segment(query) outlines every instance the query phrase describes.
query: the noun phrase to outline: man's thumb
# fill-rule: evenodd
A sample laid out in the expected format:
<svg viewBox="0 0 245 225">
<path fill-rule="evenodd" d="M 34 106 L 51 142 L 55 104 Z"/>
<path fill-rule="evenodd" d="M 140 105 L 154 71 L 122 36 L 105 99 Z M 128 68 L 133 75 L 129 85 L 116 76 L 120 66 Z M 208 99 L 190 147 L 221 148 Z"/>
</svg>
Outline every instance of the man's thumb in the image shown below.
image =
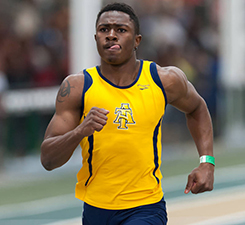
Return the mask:
<svg viewBox="0 0 245 225">
<path fill-rule="evenodd" d="M 193 178 L 191 174 L 188 176 L 188 180 L 184 193 L 187 194 L 191 191 L 191 189 L 194 184 Z"/>
</svg>

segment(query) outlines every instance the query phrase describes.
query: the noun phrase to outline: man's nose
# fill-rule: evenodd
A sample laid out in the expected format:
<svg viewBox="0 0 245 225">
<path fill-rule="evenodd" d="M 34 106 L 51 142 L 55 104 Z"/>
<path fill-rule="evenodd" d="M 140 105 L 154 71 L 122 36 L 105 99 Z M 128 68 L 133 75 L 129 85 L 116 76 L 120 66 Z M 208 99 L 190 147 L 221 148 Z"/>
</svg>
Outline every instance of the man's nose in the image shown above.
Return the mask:
<svg viewBox="0 0 245 225">
<path fill-rule="evenodd" d="M 112 41 L 112 40 L 115 41 L 117 40 L 117 36 L 115 30 L 113 29 L 111 29 L 108 34 L 106 38 L 107 40 Z"/>
</svg>

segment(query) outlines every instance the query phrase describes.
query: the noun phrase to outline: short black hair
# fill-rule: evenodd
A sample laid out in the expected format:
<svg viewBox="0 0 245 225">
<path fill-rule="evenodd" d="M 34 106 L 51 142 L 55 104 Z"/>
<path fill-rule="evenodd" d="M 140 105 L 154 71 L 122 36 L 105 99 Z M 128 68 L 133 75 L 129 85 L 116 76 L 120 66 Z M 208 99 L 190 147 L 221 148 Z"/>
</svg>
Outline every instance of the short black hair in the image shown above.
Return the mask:
<svg viewBox="0 0 245 225">
<path fill-rule="evenodd" d="M 113 11 L 120 11 L 125 13 L 129 15 L 131 20 L 133 21 L 135 28 L 135 33 L 138 34 L 139 34 L 140 30 L 139 20 L 132 7 L 124 3 L 120 3 L 114 2 L 116 3 L 112 3 L 108 4 L 101 9 L 97 16 L 96 22 L 96 26 L 97 24 L 99 19 L 104 12 Z"/>
</svg>

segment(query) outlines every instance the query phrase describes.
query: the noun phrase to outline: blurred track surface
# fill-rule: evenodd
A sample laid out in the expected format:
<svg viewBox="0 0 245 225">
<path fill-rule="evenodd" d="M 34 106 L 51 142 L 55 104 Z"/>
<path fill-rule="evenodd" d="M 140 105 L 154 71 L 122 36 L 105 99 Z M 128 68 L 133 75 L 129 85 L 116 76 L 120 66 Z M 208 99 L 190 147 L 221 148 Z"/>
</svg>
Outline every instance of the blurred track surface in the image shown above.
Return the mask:
<svg viewBox="0 0 245 225">
<path fill-rule="evenodd" d="M 186 224 L 196 225 L 221 224 L 228 224 L 232 225 L 245 224 L 245 164 L 224 168 L 216 169 L 215 189 L 212 192 L 195 195 L 190 194 L 184 195 L 183 193 L 187 176 L 183 175 L 174 176 L 163 179 L 163 183 L 169 218 L 169 225 Z M 43 224 L 56 225 L 60 224 L 65 225 L 81 224 L 82 202 L 74 198 L 74 194 L 69 194 L 38 200 L 21 203 L 4 205 L 0 206 L 0 224 L 13 224 L 26 225 L 30 224 L 35 225 Z"/>
</svg>

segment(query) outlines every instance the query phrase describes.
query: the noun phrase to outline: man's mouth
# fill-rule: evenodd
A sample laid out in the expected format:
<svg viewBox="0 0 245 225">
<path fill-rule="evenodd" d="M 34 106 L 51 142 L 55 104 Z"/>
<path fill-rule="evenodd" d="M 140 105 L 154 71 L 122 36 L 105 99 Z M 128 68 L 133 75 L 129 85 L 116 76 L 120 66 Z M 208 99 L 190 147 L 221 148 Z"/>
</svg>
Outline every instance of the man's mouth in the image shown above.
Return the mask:
<svg viewBox="0 0 245 225">
<path fill-rule="evenodd" d="M 106 49 L 113 50 L 117 50 L 121 49 L 121 46 L 117 44 L 112 44 L 114 45 L 108 45 L 107 44 Z"/>
<path fill-rule="evenodd" d="M 117 45 L 113 45 L 108 49 L 120 49 L 120 46 L 116 44 Z"/>
</svg>

